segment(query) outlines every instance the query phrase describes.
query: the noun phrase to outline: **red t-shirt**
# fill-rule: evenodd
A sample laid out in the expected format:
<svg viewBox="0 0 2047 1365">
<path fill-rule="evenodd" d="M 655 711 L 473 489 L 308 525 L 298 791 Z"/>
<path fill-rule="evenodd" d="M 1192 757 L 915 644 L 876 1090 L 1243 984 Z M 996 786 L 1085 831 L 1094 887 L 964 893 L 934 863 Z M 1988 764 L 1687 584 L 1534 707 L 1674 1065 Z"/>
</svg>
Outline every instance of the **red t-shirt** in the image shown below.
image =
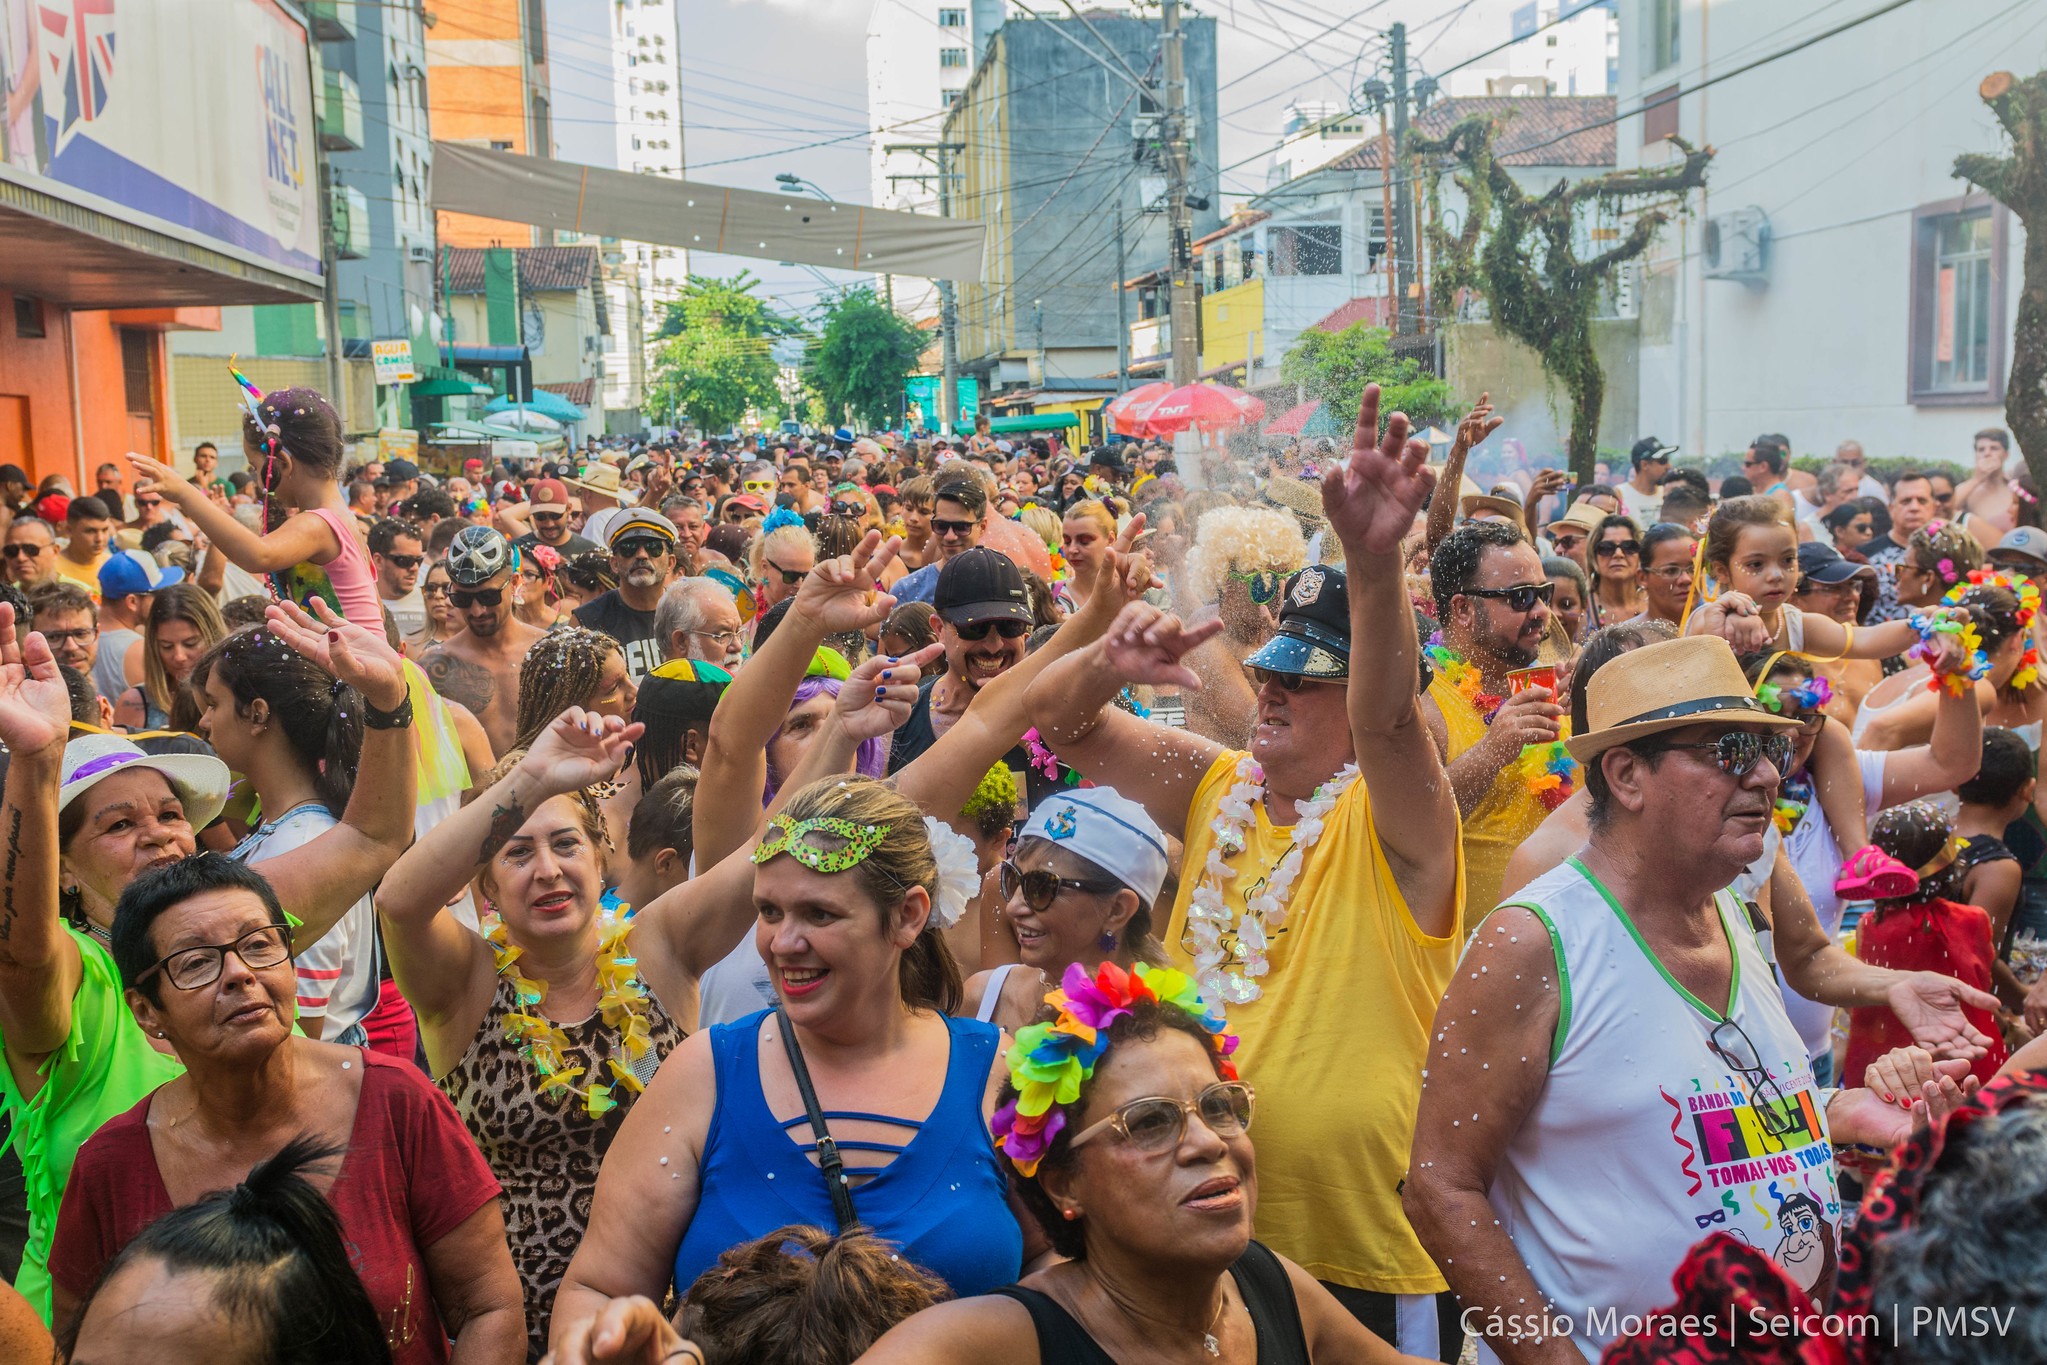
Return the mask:
<svg viewBox="0 0 2047 1365">
<path fill-rule="evenodd" d="M 396 1365 L 436 1365 L 449 1359 L 447 1336 L 429 1287 L 423 1252 L 502 1192 L 449 1101 L 411 1065 L 358 1049 L 364 1068 L 358 1106 L 346 1152 L 327 1197 L 339 1217 L 351 1260 L 379 1314 Z M 154 1092 L 133 1108 L 103 1125 L 78 1152 L 61 1206 L 49 1264 L 53 1282 L 81 1301 L 91 1292 L 103 1267 L 149 1224 L 174 1208 L 158 1167 L 146 1124 Z"/>
<path fill-rule="evenodd" d="M 1864 916 L 1857 927 L 1857 957 L 1873 965 L 1901 971 L 1932 971 L 1985 991 L 1992 991 L 1991 964 L 1995 957 L 1987 911 L 1975 906 L 1935 899 L 1884 908 Z M 1876 1006 L 1852 1008 L 1841 1084 L 1859 1087 L 1867 1067 L 1893 1048 L 1913 1045 L 1911 1034 L 1888 1007 Z M 1963 1011 L 1968 1021 L 1991 1040 L 1989 1050 L 1972 1064 L 1972 1072 L 1986 1085 L 2008 1058 L 1994 1012 L 1966 1005 Z"/>
</svg>

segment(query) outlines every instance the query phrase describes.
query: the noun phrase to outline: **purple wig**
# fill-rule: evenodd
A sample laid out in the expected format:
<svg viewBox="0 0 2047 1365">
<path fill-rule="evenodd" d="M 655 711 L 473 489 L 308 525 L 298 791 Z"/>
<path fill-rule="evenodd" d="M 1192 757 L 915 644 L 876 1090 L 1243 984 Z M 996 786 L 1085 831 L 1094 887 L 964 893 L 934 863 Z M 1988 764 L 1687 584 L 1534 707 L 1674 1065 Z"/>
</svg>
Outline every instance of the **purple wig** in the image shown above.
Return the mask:
<svg viewBox="0 0 2047 1365">
<path fill-rule="evenodd" d="M 863 741 L 856 751 L 856 773 L 862 777 L 879 778 L 885 774 L 890 745 L 888 737 L 882 736 Z M 803 679 L 797 688 L 790 704 L 790 711 L 820 695 L 837 698 L 842 686 L 838 680 L 826 677 L 811 676 Z M 775 741 L 781 737 L 782 731 L 779 727 L 768 741 L 769 755 L 763 805 L 771 803 L 785 776 L 775 770 L 772 752 Z"/>
</svg>

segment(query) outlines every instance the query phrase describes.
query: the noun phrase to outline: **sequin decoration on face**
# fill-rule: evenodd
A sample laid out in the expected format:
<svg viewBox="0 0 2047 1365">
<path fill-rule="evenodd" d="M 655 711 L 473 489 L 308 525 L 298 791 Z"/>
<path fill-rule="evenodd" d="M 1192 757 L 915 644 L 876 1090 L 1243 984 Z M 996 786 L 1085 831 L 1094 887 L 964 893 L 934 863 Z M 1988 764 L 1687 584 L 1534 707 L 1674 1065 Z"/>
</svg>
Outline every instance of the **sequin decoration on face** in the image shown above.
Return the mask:
<svg viewBox="0 0 2047 1365">
<path fill-rule="evenodd" d="M 842 872 L 860 864 L 883 842 L 892 826 L 861 824 L 837 817 L 818 817 L 797 821 L 786 815 L 779 815 L 769 822 L 770 833 L 753 852 L 750 859 L 755 865 L 763 864 L 779 854 L 786 853 L 811 870 L 828 874 Z M 810 842 L 810 836 L 822 833 L 844 841 L 836 847 L 826 848 Z"/>
</svg>

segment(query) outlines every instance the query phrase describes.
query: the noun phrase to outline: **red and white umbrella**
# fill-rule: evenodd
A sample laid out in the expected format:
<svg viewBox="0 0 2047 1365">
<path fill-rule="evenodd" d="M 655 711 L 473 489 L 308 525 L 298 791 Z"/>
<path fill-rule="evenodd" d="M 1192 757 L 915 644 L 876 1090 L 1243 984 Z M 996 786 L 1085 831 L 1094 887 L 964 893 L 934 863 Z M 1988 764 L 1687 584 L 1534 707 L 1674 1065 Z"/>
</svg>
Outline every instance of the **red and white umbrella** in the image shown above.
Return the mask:
<svg viewBox="0 0 2047 1365">
<path fill-rule="evenodd" d="M 1144 422 L 1157 401 L 1173 391 L 1173 385 L 1164 381 L 1151 381 L 1118 396 L 1106 403 L 1103 410 L 1108 430 L 1129 436 L 1144 435 Z"/>
<path fill-rule="evenodd" d="M 1207 431 L 1258 423 L 1263 419 L 1266 410 L 1263 401 L 1241 390 L 1198 382 L 1175 389 L 1153 403 L 1144 421 L 1143 435 L 1168 436 L 1191 427 Z"/>
</svg>

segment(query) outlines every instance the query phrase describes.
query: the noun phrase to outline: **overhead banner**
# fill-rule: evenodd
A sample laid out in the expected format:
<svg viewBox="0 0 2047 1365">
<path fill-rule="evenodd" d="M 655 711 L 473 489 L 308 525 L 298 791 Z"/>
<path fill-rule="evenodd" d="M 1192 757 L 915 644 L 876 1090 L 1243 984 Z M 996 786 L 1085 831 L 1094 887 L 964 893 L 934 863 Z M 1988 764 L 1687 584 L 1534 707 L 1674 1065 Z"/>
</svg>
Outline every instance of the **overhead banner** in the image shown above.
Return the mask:
<svg viewBox="0 0 2047 1365">
<path fill-rule="evenodd" d="M 760 259 L 934 279 L 981 281 L 987 230 L 980 220 L 948 218 L 765 192 L 725 188 L 437 141 L 431 173 L 433 207 L 555 229 Z"/>
<path fill-rule="evenodd" d="M 305 27 L 272 0 L 0 0 L 0 173 L 48 194 L 317 278 L 321 262 L 314 143 L 317 138 Z"/>
</svg>

